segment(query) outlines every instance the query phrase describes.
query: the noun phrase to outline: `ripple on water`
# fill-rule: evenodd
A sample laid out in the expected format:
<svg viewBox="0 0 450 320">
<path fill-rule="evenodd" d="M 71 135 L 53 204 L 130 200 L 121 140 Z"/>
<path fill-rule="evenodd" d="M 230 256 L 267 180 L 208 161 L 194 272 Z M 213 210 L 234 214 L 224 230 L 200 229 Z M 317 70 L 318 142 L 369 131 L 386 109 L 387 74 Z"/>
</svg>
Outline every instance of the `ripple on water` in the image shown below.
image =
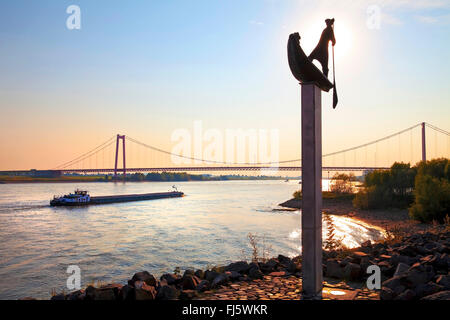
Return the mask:
<svg viewBox="0 0 450 320">
<path fill-rule="evenodd" d="M 64 194 L 76 188 L 88 189 L 93 195 L 157 192 L 169 190 L 173 183 L 117 183 L 0 185 L 0 279 L 7 279 L 0 287 L 0 299 L 11 299 L 29 296 L 48 299 L 51 289 L 63 290 L 67 279 L 66 267 L 72 264 L 79 265 L 82 275 L 82 286 L 94 281 L 127 281 L 136 271 L 147 270 L 156 275 L 173 271 L 175 267 L 186 268 L 204 268 L 208 265 L 222 264 L 241 259 L 243 255 L 252 256 L 247 237 L 249 232 L 265 237 L 272 254 L 299 255 L 301 248 L 300 211 L 272 211 L 297 189 L 299 185 L 276 181 L 228 181 L 224 182 L 180 182 L 177 187 L 188 195 L 184 198 L 72 208 L 52 208 L 47 205 L 49 199 L 55 194 Z M 379 238 L 382 231 L 354 220 L 341 217 L 333 217 L 337 232 L 346 236 L 345 240 L 351 247 L 366 240 Z"/>
</svg>

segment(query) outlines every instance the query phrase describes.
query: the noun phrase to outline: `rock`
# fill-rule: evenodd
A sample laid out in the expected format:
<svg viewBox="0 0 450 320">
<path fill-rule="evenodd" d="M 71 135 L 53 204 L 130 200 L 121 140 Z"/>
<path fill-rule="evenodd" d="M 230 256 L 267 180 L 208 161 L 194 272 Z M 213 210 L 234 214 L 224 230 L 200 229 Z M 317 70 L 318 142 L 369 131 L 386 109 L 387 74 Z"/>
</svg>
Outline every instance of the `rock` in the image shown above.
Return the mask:
<svg viewBox="0 0 450 320">
<path fill-rule="evenodd" d="M 395 276 L 399 276 L 405 274 L 406 274 L 407 270 L 408 272 L 409 266 L 403 263 L 399 263 L 397 266 L 396 270 L 394 274 L 394 278 Z"/>
<path fill-rule="evenodd" d="M 109 284 L 111 285 L 107 285 L 100 288 L 96 288 L 95 291 L 94 296 L 94 300 L 117 300 L 119 296 L 119 291 L 122 287 L 122 285 L 118 284 Z"/>
<path fill-rule="evenodd" d="M 146 282 L 142 281 L 136 281 L 135 284 L 135 299 L 139 301 L 142 300 L 155 300 L 157 293 L 155 287 L 147 284 Z"/>
<path fill-rule="evenodd" d="M 210 282 L 212 282 L 219 274 L 218 272 L 214 271 L 207 270 L 205 273 L 205 279 L 209 281 Z"/>
<path fill-rule="evenodd" d="M 135 288 L 129 285 L 124 285 L 120 291 L 119 296 L 120 300 L 125 301 L 131 301 L 135 300 L 136 296 L 135 295 Z"/>
<path fill-rule="evenodd" d="M 210 289 L 210 282 L 207 280 L 203 280 L 197 285 L 196 289 L 197 291 L 202 292 L 206 291 Z"/>
<path fill-rule="evenodd" d="M 380 268 L 381 272 L 385 275 L 389 277 L 393 276 L 394 272 L 395 272 L 395 268 L 391 263 L 386 260 L 385 260 L 378 263 L 377 264 Z"/>
<path fill-rule="evenodd" d="M 181 285 L 183 290 L 193 290 L 197 287 L 200 282 L 200 279 L 194 275 L 188 274 L 186 275 L 184 275 L 181 281 Z"/>
<path fill-rule="evenodd" d="M 422 298 L 421 300 L 450 300 L 450 290 L 445 290 L 447 291 L 442 291 Z"/>
<path fill-rule="evenodd" d="M 450 275 L 440 275 L 436 280 L 436 284 L 437 284 L 441 286 L 446 290 L 450 290 Z"/>
<path fill-rule="evenodd" d="M 211 283 L 211 288 L 216 288 L 221 285 L 226 284 L 229 280 L 228 275 L 224 273 L 220 274 L 216 277 L 214 279 Z"/>
<path fill-rule="evenodd" d="M 286 276 L 286 272 L 284 271 L 279 271 L 277 272 L 272 272 L 267 275 L 274 277 L 279 277 Z"/>
<path fill-rule="evenodd" d="M 301 264 L 299 263 L 294 262 L 294 260 L 291 260 L 286 269 L 287 269 L 288 272 L 292 273 L 296 273 L 296 272 L 301 270 Z"/>
<path fill-rule="evenodd" d="M 132 277 L 130 285 L 135 285 L 133 284 L 137 281 L 144 281 L 147 285 L 154 286 L 154 287 L 157 285 L 155 277 L 148 272 L 147 271 L 144 271 L 136 273 Z"/>
<path fill-rule="evenodd" d="M 443 290 L 444 288 L 441 286 L 437 284 L 430 281 L 429 283 L 423 284 L 418 285 L 415 289 L 415 293 L 418 298 L 421 298 L 438 292 Z"/>
<path fill-rule="evenodd" d="M 343 268 L 341 268 L 339 263 L 336 260 L 330 259 L 328 261 L 327 259 L 326 270 L 326 276 L 329 277 L 341 279 L 344 275 Z"/>
<path fill-rule="evenodd" d="M 265 263 L 261 264 L 260 268 L 263 272 L 267 273 L 271 272 L 275 270 L 279 264 L 279 262 L 275 259 L 271 259 Z"/>
<path fill-rule="evenodd" d="M 183 275 L 183 277 L 189 275 L 195 275 L 195 271 L 191 269 L 187 269 L 187 271 L 186 269 Z"/>
<path fill-rule="evenodd" d="M 85 299 L 88 300 L 95 300 L 95 296 L 96 288 L 90 285 L 90 286 L 87 287 L 85 291 Z"/>
<path fill-rule="evenodd" d="M 249 277 L 252 279 L 262 279 L 264 275 L 258 267 L 254 267 L 250 269 L 249 273 Z"/>
<path fill-rule="evenodd" d="M 205 275 L 205 272 L 204 271 L 199 269 L 200 270 L 196 270 L 194 275 L 200 279 L 204 279 Z"/>
<path fill-rule="evenodd" d="M 382 287 L 386 287 L 390 289 L 394 292 L 395 295 L 401 294 L 406 288 L 405 284 L 406 280 L 406 277 L 404 276 L 395 276 L 397 277 L 393 277 L 387 280 L 382 283 Z"/>
<path fill-rule="evenodd" d="M 156 299 L 161 300 L 176 300 L 179 296 L 179 292 L 174 286 L 170 285 L 163 285 L 165 286 L 161 286 L 158 291 L 156 297 Z"/>
<path fill-rule="evenodd" d="M 352 262 L 355 263 L 359 264 L 362 258 L 365 258 L 370 256 L 366 253 L 359 251 L 355 252 L 353 252 L 352 257 Z"/>
<path fill-rule="evenodd" d="M 231 281 L 235 281 L 239 279 L 242 275 L 238 272 L 234 271 L 228 271 L 224 272 L 226 273 Z"/>
<path fill-rule="evenodd" d="M 182 300 L 192 300 L 198 296 L 197 292 L 194 290 L 184 290 L 180 292 L 179 299 Z"/>
<path fill-rule="evenodd" d="M 59 294 L 52 296 L 50 300 L 53 301 L 60 301 L 65 300 L 65 295 L 61 293 L 62 294 Z"/>
<path fill-rule="evenodd" d="M 279 255 L 277 259 L 278 259 L 279 263 L 280 263 L 286 266 L 290 263 L 291 259 L 288 257 L 283 255 Z"/>
<path fill-rule="evenodd" d="M 181 280 L 181 278 L 175 274 L 165 274 L 160 277 L 161 280 L 165 280 L 168 286 L 169 285 L 173 285 L 179 283 Z"/>
<path fill-rule="evenodd" d="M 420 284 L 424 284 L 431 280 L 434 276 L 434 272 L 432 267 L 430 266 L 423 266 L 419 263 L 415 263 L 414 265 L 409 268 L 406 274 L 406 279 L 409 287 L 415 287 Z"/>
<path fill-rule="evenodd" d="M 79 300 L 83 300 L 85 296 L 84 291 L 85 290 L 78 290 L 70 293 L 66 296 L 66 300 L 70 300 L 74 301 Z"/>
<path fill-rule="evenodd" d="M 350 280 L 353 281 L 359 280 L 362 274 L 361 270 L 360 265 L 352 263 L 348 263 L 344 269 L 344 276 L 345 278 Z"/>
<path fill-rule="evenodd" d="M 249 264 L 245 261 L 240 261 L 238 262 L 232 263 L 225 268 L 225 271 L 234 271 L 240 273 L 246 273 L 248 272 L 250 268 Z"/>
<path fill-rule="evenodd" d="M 414 291 L 410 289 L 407 289 L 407 290 L 398 295 L 395 299 L 396 300 L 405 300 L 410 301 L 408 300 L 413 300 L 416 296 Z"/>
<path fill-rule="evenodd" d="M 383 300 L 393 300 L 395 296 L 395 294 L 393 290 L 387 287 L 382 287 L 381 290 L 380 295 L 380 299 Z"/>
<path fill-rule="evenodd" d="M 405 245 L 398 248 L 397 251 L 401 255 L 412 257 L 415 257 L 417 254 L 416 250 L 413 246 L 409 245 Z"/>
</svg>

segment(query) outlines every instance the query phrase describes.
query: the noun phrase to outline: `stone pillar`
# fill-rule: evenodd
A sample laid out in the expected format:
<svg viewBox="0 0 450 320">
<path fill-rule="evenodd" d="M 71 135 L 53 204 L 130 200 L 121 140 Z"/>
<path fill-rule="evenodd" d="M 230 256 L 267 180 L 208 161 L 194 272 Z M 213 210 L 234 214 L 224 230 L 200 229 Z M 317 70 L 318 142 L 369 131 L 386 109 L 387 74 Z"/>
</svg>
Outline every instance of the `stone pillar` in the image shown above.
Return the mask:
<svg viewBox="0 0 450 320">
<path fill-rule="evenodd" d="M 321 89 L 314 84 L 310 83 L 304 83 L 301 87 L 301 94 L 302 158 L 302 274 L 302 279 L 303 295 L 304 299 L 320 299 L 322 296 L 323 278 L 322 271 L 322 149 L 321 126 Z"/>
</svg>

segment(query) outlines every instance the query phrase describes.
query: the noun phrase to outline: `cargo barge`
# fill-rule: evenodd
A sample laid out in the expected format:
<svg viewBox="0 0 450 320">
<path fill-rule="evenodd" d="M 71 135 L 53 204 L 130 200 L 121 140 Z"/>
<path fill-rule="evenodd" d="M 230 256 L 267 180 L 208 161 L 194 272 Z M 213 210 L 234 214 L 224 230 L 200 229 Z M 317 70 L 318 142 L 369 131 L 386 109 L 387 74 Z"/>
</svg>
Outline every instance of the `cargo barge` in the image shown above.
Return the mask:
<svg viewBox="0 0 450 320">
<path fill-rule="evenodd" d="M 103 204 L 125 202 L 138 201 L 159 199 L 181 197 L 185 196 L 183 192 L 176 191 L 156 193 L 137 194 L 121 195 L 101 196 L 91 197 L 87 191 L 83 190 L 75 190 L 74 192 L 67 195 L 61 196 L 55 196 L 50 202 L 50 206 L 79 206 L 95 204 Z"/>
</svg>

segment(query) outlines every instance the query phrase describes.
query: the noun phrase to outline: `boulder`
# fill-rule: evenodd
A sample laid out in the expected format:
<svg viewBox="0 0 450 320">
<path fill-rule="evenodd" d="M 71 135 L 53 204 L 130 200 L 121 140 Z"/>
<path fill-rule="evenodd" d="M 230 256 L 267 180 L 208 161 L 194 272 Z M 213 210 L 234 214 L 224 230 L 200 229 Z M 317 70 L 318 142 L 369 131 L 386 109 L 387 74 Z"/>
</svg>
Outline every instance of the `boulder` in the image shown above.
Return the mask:
<svg viewBox="0 0 450 320">
<path fill-rule="evenodd" d="M 191 269 L 187 269 L 187 271 L 186 269 L 183 275 L 183 277 L 189 275 L 195 275 L 195 271 Z"/>
<path fill-rule="evenodd" d="M 194 290 L 198 285 L 200 283 L 200 279 L 194 275 L 188 274 L 186 275 L 184 275 L 181 281 L 181 286 L 183 290 Z"/>
<path fill-rule="evenodd" d="M 444 288 L 441 286 L 435 283 L 430 281 L 429 283 L 423 284 L 418 285 L 415 289 L 415 293 L 418 298 L 421 298 L 438 292 L 443 290 Z"/>
<path fill-rule="evenodd" d="M 262 263 L 260 267 L 260 268 L 263 272 L 267 273 L 275 271 L 279 263 L 276 259 L 271 259 L 265 263 Z"/>
<path fill-rule="evenodd" d="M 345 278 L 350 280 L 353 281 L 359 280 L 362 274 L 362 273 L 360 265 L 353 263 L 349 263 L 345 266 L 344 271 L 344 276 Z"/>
<path fill-rule="evenodd" d="M 360 263 L 362 258 L 365 258 L 370 256 L 367 253 L 359 251 L 355 251 L 357 252 L 353 252 L 352 257 L 352 262 L 355 263 L 359 264 Z"/>
<path fill-rule="evenodd" d="M 288 257 L 283 255 L 279 255 L 277 259 L 279 262 L 280 263 L 286 266 L 290 263 L 291 259 Z"/>
<path fill-rule="evenodd" d="M 399 263 L 397 266 L 396 270 L 394 274 L 394 278 L 395 276 L 399 276 L 405 274 L 406 274 L 409 268 L 409 266 L 403 263 Z"/>
<path fill-rule="evenodd" d="M 180 292 L 179 299 L 182 300 L 192 300 L 198 296 L 197 292 L 194 290 L 183 290 Z"/>
<path fill-rule="evenodd" d="M 205 279 L 209 281 L 210 282 L 212 282 L 219 274 L 218 272 L 214 271 L 207 270 L 206 272 L 205 270 Z"/>
<path fill-rule="evenodd" d="M 194 275 L 200 279 L 204 279 L 205 277 L 205 273 L 204 271 L 199 269 L 200 270 L 196 270 Z"/>
<path fill-rule="evenodd" d="M 181 279 L 178 275 L 174 274 L 165 274 L 160 277 L 161 280 L 165 280 L 168 286 L 169 285 L 173 285 L 178 283 L 182 280 Z"/>
<path fill-rule="evenodd" d="M 401 294 L 402 292 L 406 290 L 406 277 L 404 276 L 397 276 L 391 278 L 387 280 L 382 283 L 382 287 L 386 287 L 390 289 L 394 292 L 395 295 Z"/>
<path fill-rule="evenodd" d="M 136 281 L 135 284 L 135 299 L 140 301 L 141 300 L 155 300 L 157 293 L 155 287 L 147 284 L 146 282 L 142 281 Z"/>
<path fill-rule="evenodd" d="M 421 300 L 450 300 L 450 290 L 445 290 L 447 291 L 442 291 L 422 298 Z"/>
<path fill-rule="evenodd" d="M 126 285 L 121 288 L 119 296 L 120 300 L 127 301 L 131 301 L 135 300 L 136 296 L 135 295 L 135 288 L 129 285 Z"/>
<path fill-rule="evenodd" d="M 62 292 L 61 294 L 57 294 L 52 296 L 50 300 L 53 301 L 60 301 L 65 300 L 65 296 Z"/>
<path fill-rule="evenodd" d="M 95 291 L 95 295 L 94 300 L 117 300 L 119 297 L 119 291 L 124 287 L 120 284 L 114 283 L 113 284 L 109 284 L 96 289 Z"/>
<path fill-rule="evenodd" d="M 154 286 L 154 287 L 157 285 L 155 277 L 153 275 L 146 271 L 142 271 L 134 274 L 131 280 L 131 283 L 129 282 L 130 285 L 135 285 L 133 284 L 137 281 L 144 281 L 147 285 Z"/>
<path fill-rule="evenodd" d="M 395 294 L 393 290 L 387 287 L 382 287 L 381 290 L 380 295 L 380 299 L 383 300 L 393 300 L 395 296 Z"/>
<path fill-rule="evenodd" d="M 420 284 L 424 284 L 431 280 L 432 279 L 434 275 L 434 271 L 433 271 L 431 266 L 423 266 L 419 263 L 415 263 L 414 265 L 409 268 L 406 274 L 406 279 L 409 287 L 413 287 L 413 288 Z"/>
<path fill-rule="evenodd" d="M 226 270 L 225 275 L 226 273 L 231 281 L 235 281 L 239 280 L 240 276 L 241 278 L 242 276 L 239 272 L 233 271 L 227 271 Z"/>
<path fill-rule="evenodd" d="M 197 291 L 202 292 L 206 291 L 210 289 L 210 282 L 207 280 L 203 280 L 197 285 L 196 289 Z"/>
<path fill-rule="evenodd" d="M 225 271 L 234 271 L 240 273 L 246 273 L 248 272 L 250 268 L 249 264 L 245 261 L 237 261 L 239 262 L 232 263 L 228 265 L 225 269 Z"/>
<path fill-rule="evenodd" d="M 174 286 L 170 285 L 163 285 L 165 286 L 161 286 L 158 291 L 156 297 L 156 299 L 161 300 L 176 300 L 179 296 L 179 292 Z"/>
<path fill-rule="evenodd" d="M 440 275 L 436 280 L 436 284 L 437 284 L 441 286 L 446 290 L 450 290 L 450 275 Z"/>
<path fill-rule="evenodd" d="M 264 275 L 263 274 L 259 268 L 260 267 L 254 267 L 250 269 L 249 273 L 249 277 L 252 279 L 262 279 Z"/>
<path fill-rule="evenodd" d="M 396 297 L 395 300 L 405 300 L 410 301 L 408 300 L 413 300 L 416 296 L 414 291 L 410 289 L 407 289 Z"/>
<path fill-rule="evenodd" d="M 344 272 L 340 265 L 336 260 L 330 259 L 328 261 L 327 259 L 326 270 L 326 276 L 329 277 L 336 278 L 340 279 L 344 277 Z"/>
<path fill-rule="evenodd" d="M 224 273 L 220 274 L 218 274 L 211 283 L 211 288 L 216 288 L 227 283 L 229 280 L 228 275 Z"/>
<path fill-rule="evenodd" d="M 397 252 L 401 255 L 412 257 L 415 257 L 417 254 L 417 252 L 414 246 L 410 245 L 406 245 L 399 247 L 397 250 Z"/>
</svg>

